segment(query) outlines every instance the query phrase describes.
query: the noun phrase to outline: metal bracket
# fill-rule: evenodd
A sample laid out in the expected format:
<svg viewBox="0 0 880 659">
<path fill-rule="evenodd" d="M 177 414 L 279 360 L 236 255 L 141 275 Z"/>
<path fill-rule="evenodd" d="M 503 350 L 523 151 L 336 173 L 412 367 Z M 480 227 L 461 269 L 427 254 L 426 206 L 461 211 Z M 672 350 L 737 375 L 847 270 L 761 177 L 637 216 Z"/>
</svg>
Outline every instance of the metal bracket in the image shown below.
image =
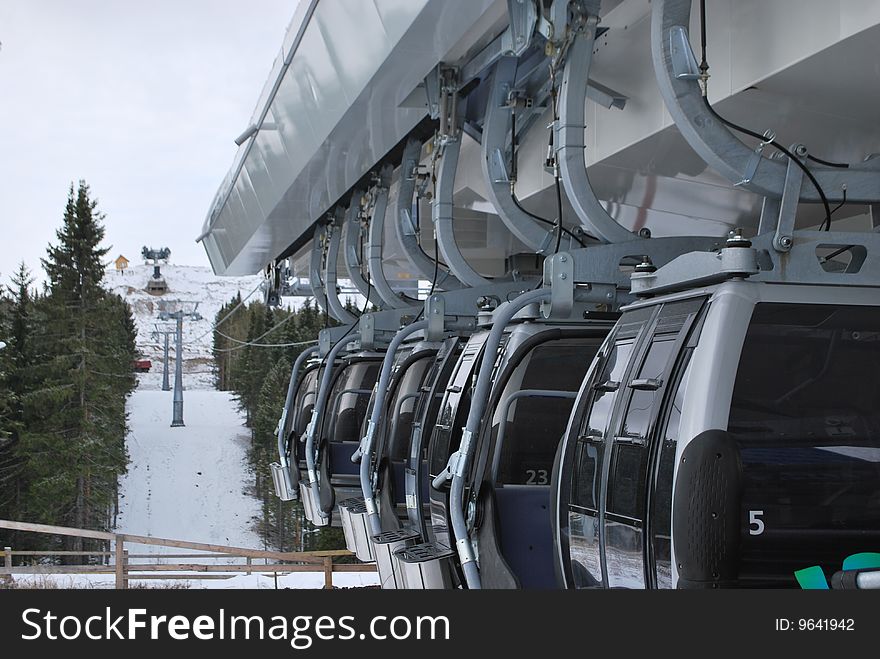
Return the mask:
<svg viewBox="0 0 880 659">
<path fill-rule="evenodd" d="M 502 51 L 518 56 L 522 55 L 529 47 L 538 22 L 538 12 L 534 0 L 508 0 L 509 28 L 504 34 L 502 40 Z"/>
<path fill-rule="evenodd" d="M 368 515 L 377 515 L 379 512 L 374 499 L 371 497 L 365 497 L 364 500 L 366 511 Z"/>
<path fill-rule="evenodd" d="M 466 538 L 463 538 L 456 541 L 456 546 L 460 561 L 462 565 L 473 562 L 476 562 L 476 557 L 470 540 Z"/>
<path fill-rule="evenodd" d="M 665 266 L 653 272 L 635 272 L 631 277 L 632 293 L 638 296 L 655 295 L 670 291 L 709 285 L 719 283 L 735 277 L 746 277 L 756 274 L 760 271 L 757 250 L 752 247 L 731 247 L 722 249 L 718 252 L 694 252 L 680 256 Z"/>
<path fill-rule="evenodd" d="M 766 142 L 761 142 L 755 149 L 746 165 L 746 169 L 740 181 L 734 183 L 734 187 L 744 186 L 751 183 L 761 162 L 763 150 L 767 144 Z M 771 131 L 767 131 L 764 136 L 766 136 Z"/>
<path fill-rule="evenodd" d="M 797 210 L 800 197 L 804 174 L 800 167 L 791 159 L 788 164 L 779 211 L 778 220 L 772 246 L 779 252 L 787 252 L 791 250 Z"/>
<path fill-rule="evenodd" d="M 424 81 L 424 86 L 426 97 L 427 105 L 430 117 L 435 120 L 439 118 L 440 108 L 440 96 L 441 92 L 440 79 L 440 72 L 439 67 L 436 67 L 429 72 Z"/>
<path fill-rule="evenodd" d="M 630 277 L 624 266 L 634 266 L 645 259 L 657 266 L 664 265 L 683 254 L 698 251 L 706 252 L 721 247 L 723 240 L 709 237 L 669 237 L 592 246 L 567 253 L 562 252 L 545 260 L 543 285 L 551 291 L 550 299 L 542 303 L 541 313 L 545 318 L 561 320 L 572 318 L 579 310 L 614 310 L 623 304 L 633 300 L 629 291 L 631 284 Z"/>
<path fill-rule="evenodd" d="M 559 253 L 545 260 L 544 267 L 544 286 L 551 288 L 551 298 L 549 302 L 542 303 L 542 314 L 549 318 L 551 311 L 554 317 L 566 317 L 570 315 L 574 306 L 574 293 L 575 289 L 574 272 L 574 260 L 569 254 Z"/>
<path fill-rule="evenodd" d="M 451 480 L 454 474 L 460 460 L 460 450 L 452 453 L 449 458 L 447 464 L 439 474 L 432 480 L 432 487 L 435 489 L 440 489 L 447 481 Z"/>
<path fill-rule="evenodd" d="M 426 341 L 438 341 L 443 339 L 445 334 L 445 300 L 443 296 L 439 295 L 433 295 L 425 300 L 424 316 L 428 323 L 428 327 L 425 334 Z"/>
<path fill-rule="evenodd" d="M 322 356 L 326 356 L 329 352 L 332 347 L 333 343 L 332 339 L 331 334 L 328 330 L 322 330 L 319 332 L 318 343 L 319 351 Z"/>
<path fill-rule="evenodd" d="M 510 179 L 506 161 L 506 157 L 501 148 L 495 148 L 491 153 L 488 161 L 489 173 L 491 182 L 496 183 L 510 183 Z"/>
<path fill-rule="evenodd" d="M 694 54 L 689 41 L 687 32 L 683 26 L 675 26 L 670 29 L 669 34 L 671 61 L 674 74 L 677 79 L 684 80 L 698 80 L 700 77 L 700 71 Z"/>
<path fill-rule="evenodd" d="M 475 435 L 473 431 L 464 428 L 458 452 L 458 457 L 452 470 L 454 477 L 463 478 L 467 461 L 467 457 L 470 453 L 471 446 L 474 442 Z"/>
<path fill-rule="evenodd" d="M 361 336 L 361 347 L 365 350 L 375 350 L 376 345 L 375 320 L 373 314 L 368 313 L 361 315 L 358 321 L 359 329 Z"/>
</svg>

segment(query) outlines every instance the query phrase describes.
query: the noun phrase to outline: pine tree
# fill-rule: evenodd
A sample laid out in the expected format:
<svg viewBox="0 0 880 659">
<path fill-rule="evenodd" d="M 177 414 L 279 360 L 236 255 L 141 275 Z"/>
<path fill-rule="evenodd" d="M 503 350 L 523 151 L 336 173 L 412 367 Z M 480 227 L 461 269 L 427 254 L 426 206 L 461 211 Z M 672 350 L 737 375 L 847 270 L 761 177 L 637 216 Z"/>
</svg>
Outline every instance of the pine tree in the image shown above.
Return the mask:
<svg viewBox="0 0 880 659">
<path fill-rule="evenodd" d="M 266 350 L 258 346 L 245 345 L 242 350 L 241 361 L 237 376 L 233 383 L 233 389 L 237 394 L 240 404 L 246 415 L 246 423 L 251 426 L 262 382 L 269 368 Z M 246 343 L 263 342 L 256 340 L 268 329 L 265 324 L 266 316 L 262 312 L 261 305 L 252 305 L 248 307 L 249 323 L 247 334 L 245 339 Z"/>
<path fill-rule="evenodd" d="M 28 499 L 30 519 L 82 528 L 108 529 L 116 501 L 118 476 L 125 471 L 127 459 L 124 442 L 127 424 L 125 400 L 136 384 L 130 367 L 136 355 L 134 323 L 128 305 L 117 296 L 108 294 L 101 285 L 104 275 L 103 260 L 109 250 L 101 247 L 104 218 L 84 181 L 75 189 L 71 186 L 61 228 L 56 233 L 58 244 L 49 246 L 43 265 L 49 281 L 47 294 L 35 307 L 43 331 L 36 336 L 34 376 L 40 384 L 24 398 L 24 413 L 28 427 L 20 446 L 27 457 L 30 480 Z M 83 550 L 82 539 L 74 539 L 67 544 L 75 551 Z"/>
<path fill-rule="evenodd" d="M 33 280 L 23 262 L 11 281 L 13 286 L 7 287 L 10 296 L 3 299 L 3 313 L 0 319 L 0 334 L 7 345 L 0 353 L 0 518 L 17 519 L 21 517 L 23 492 L 26 487 L 25 468 L 25 456 L 21 454 L 19 438 L 25 426 L 23 399 L 32 384 L 31 369 L 33 362 L 31 335 L 33 331 L 32 314 L 33 303 L 30 290 Z M 16 534 L 10 531 L 0 531 L 0 538 L 9 545 L 18 546 Z"/>
</svg>

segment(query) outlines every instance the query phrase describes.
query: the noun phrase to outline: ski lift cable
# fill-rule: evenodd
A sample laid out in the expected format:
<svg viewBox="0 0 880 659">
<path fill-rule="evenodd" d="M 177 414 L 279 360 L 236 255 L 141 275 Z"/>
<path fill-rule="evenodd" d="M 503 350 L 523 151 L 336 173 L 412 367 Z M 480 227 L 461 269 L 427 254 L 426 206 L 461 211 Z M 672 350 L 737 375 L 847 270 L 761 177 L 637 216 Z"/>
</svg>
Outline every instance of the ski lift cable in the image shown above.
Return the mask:
<svg viewBox="0 0 880 659">
<path fill-rule="evenodd" d="M 271 344 L 258 344 L 259 341 L 292 319 L 295 315 L 294 313 L 290 313 L 279 322 L 259 336 L 249 341 L 241 341 L 232 337 L 230 337 L 222 333 L 218 330 L 214 330 L 222 337 L 242 345 L 228 349 L 219 350 L 219 352 L 227 352 L 243 348 L 249 346 L 267 347 Z M 276 347 L 273 343 L 272 347 Z"/>
<path fill-rule="evenodd" d="M 201 335 L 194 339 L 193 342 L 196 342 L 203 338 L 215 330 L 227 320 L 253 296 L 259 289 L 263 287 L 264 282 L 260 281 L 256 287 L 244 298 L 227 314 L 219 321 Z"/>
<path fill-rule="evenodd" d="M 216 351 L 223 353 L 230 352 L 242 349 L 246 347 L 271 348 L 298 347 L 312 345 L 318 343 L 318 340 L 310 340 L 310 341 L 269 344 L 265 344 L 248 342 L 241 345 L 226 349 L 221 349 Z M 224 337 L 230 340 L 237 341 L 237 340 L 230 337 Z"/>
</svg>

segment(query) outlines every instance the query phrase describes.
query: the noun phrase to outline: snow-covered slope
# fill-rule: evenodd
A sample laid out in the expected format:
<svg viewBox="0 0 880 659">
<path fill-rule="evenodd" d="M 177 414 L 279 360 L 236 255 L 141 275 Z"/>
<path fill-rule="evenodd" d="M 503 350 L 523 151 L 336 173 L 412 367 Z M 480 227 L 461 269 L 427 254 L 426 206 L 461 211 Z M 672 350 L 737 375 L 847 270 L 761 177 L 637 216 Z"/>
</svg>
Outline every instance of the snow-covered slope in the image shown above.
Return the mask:
<svg viewBox="0 0 880 659">
<path fill-rule="evenodd" d="M 254 291 L 262 281 L 262 276 L 232 277 L 218 277 L 207 267 L 168 264 L 161 267 L 161 272 L 168 285 L 168 292 L 161 296 L 150 295 L 145 289 L 153 271 L 152 265 L 132 266 L 121 273 L 111 269 L 105 275 L 105 286 L 128 301 L 132 308 L 138 329 L 138 347 L 145 359 L 151 359 L 153 366 L 150 372 L 139 377 L 141 389 L 161 389 L 163 359 L 163 342 L 152 337 L 156 323 L 171 326 L 170 322 L 161 322 L 158 317 L 160 300 L 199 302 L 198 312 L 203 318 L 197 321 L 185 320 L 183 332 L 184 358 L 184 387 L 188 389 L 213 389 L 212 362 L 212 325 L 218 310 L 238 293 L 244 298 Z M 171 380 L 173 386 L 174 340 L 172 335 L 170 344 Z M 262 300 L 262 290 L 256 290 L 248 301 Z"/>
<path fill-rule="evenodd" d="M 261 548 L 262 544 L 252 527 L 255 516 L 259 515 L 260 504 L 250 493 L 253 477 L 246 462 L 246 453 L 249 436 L 235 402 L 227 391 L 186 391 L 184 397 L 184 413 L 185 427 L 171 428 L 172 393 L 137 389 L 128 400 L 131 432 L 126 440 L 131 462 L 128 472 L 120 481 L 120 508 L 116 528 L 126 533 L 250 548 Z M 162 552 L 160 547 L 137 547 L 136 553 Z"/>
</svg>

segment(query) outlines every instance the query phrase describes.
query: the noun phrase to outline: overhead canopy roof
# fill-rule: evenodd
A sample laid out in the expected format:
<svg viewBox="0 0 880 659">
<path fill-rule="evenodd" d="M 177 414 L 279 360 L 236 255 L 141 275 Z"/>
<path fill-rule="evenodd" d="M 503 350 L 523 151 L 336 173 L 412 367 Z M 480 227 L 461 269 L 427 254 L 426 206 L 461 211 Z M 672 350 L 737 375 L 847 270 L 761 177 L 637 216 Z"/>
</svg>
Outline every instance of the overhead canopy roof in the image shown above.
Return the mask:
<svg viewBox="0 0 880 659">
<path fill-rule="evenodd" d="M 402 107 L 438 62 L 463 55 L 454 51 L 461 41 L 474 45 L 476 38 L 464 39 L 470 33 L 483 34 L 506 13 L 506 3 L 499 0 L 470 0 L 462 4 L 439 0 L 346 0 L 342 2 L 306 0 L 299 5 L 254 116 L 253 125 L 262 128 L 242 144 L 233 167 L 216 196 L 200 237 L 217 274 L 239 275 L 257 272 L 310 230 L 314 222 L 427 115 L 427 107 Z"/>
<path fill-rule="evenodd" d="M 229 275 L 252 274 L 283 255 L 302 254 L 317 221 L 428 116 L 424 94 L 415 92 L 439 62 L 460 63 L 475 55 L 507 27 L 507 0 L 303 0 L 299 5 L 251 123 L 260 129 L 245 140 L 211 207 L 201 237 L 215 272 Z M 710 99 L 723 114 L 756 130 L 775 129 L 782 142 L 805 141 L 813 152 L 834 160 L 855 161 L 880 150 L 880 124 L 876 123 L 880 77 L 874 64 L 880 56 L 880 3 L 857 1 L 804 0 L 796 12 L 790 3 L 766 3 L 755 0 L 717 0 L 709 3 Z M 586 157 L 594 187 L 618 221 L 631 229 L 648 224 L 655 234 L 722 235 L 729 226 L 755 225 L 762 200 L 709 169 L 681 138 L 661 100 L 650 61 L 650 5 L 642 0 L 603 1 L 602 25 L 610 29 L 597 46 L 591 77 L 625 94 L 630 100 L 623 112 L 593 105 L 587 114 Z M 547 135 L 535 129 L 523 141 L 518 195 L 534 204 L 552 204 L 552 180 L 541 168 Z M 822 210 L 806 207 L 800 222 L 818 223 Z M 459 179 L 477 176 L 472 163 L 464 156 Z M 484 198 L 455 202 L 479 211 L 487 210 Z M 467 187 L 479 195 L 480 181 L 471 180 Z M 836 217 L 861 212 L 845 207 Z"/>
</svg>

